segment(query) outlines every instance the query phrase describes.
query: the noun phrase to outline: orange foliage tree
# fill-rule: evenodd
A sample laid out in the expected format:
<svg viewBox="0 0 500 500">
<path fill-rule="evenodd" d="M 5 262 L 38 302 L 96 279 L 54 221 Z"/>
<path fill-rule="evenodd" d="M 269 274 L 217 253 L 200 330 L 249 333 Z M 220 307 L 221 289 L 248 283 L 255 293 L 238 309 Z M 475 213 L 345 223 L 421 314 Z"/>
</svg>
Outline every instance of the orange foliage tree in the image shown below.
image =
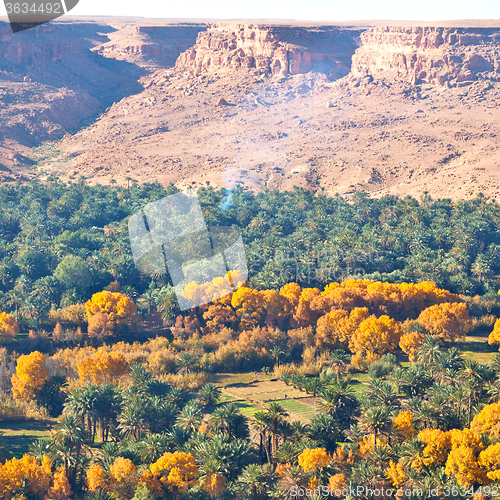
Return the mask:
<svg viewBox="0 0 500 500">
<path fill-rule="evenodd" d="M 324 467 L 330 463 L 332 459 L 328 454 L 325 449 L 321 448 L 311 449 L 306 449 L 299 455 L 298 459 L 299 465 L 306 471 L 314 471 L 320 468 Z"/>
<path fill-rule="evenodd" d="M 49 377 L 49 373 L 45 365 L 45 356 L 38 351 L 34 351 L 28 355 L 23 355 L 18 358 L 16 368 L 16 373 L 11 377 L 13 395 L 15 399 L 34 400 Z"/>
<path fill-rule="evenodd" d="M 450 434 L 439 429 L 424 429 L 419 432 L 418 436 L 426 445 L 422 452 L 422 457 L 418 457 L 413 461 L 412 466 L 418 470 L 422 470 L 422 466 L 431 467 L 440 466 L 444 464 L 451 448 Z"/>
<path fill-rule="evenodd" d="M 191 454 L 178 451 L 172 453 L 167 452 L 149 467 L 153 477 L 153 481 L 158 482 L 165 488 L 171 492 L 176 496 L 178 494 L 182 495 L 190 487 L 196 484 L 198 476 L 198 468 L 196 464 L 194 456 Z"/>
<path fill-rule="evenodd" d="M 0 498 L 4 499 L 19 498 L 27 498 L 22 494 L 25 492 L 32 498 L 43 498 L 52 486 L 51 461 L 47 456 L 43 456 L 40 465 L 35 457 L 26 454 L 20 459 L 14 458 L 0 465 Z"/>
<path fill-rule="evenodd" d="M 415 430 L 413 424 L 413 417 L 411 411 L 400 411 L 396 417 L 393 421 L 393 428 L 402 436 L 403 440 L 407 440 L 413 437 Z"/>
<path fill-rule="evenodd" d="M 122 377 L 128 373 L 129 366 L 122 352 L 106 352 L 103 348 L 99 348 L 96 352 L 77 363 L 77 367 L 79 378 L 82 383 L 86 383 L 90 381 L 96 384 L 105 384 L 116 383 Z"/>
<path fill-rule="evenodd" d="M 11 341 L 19 331 L 19 326 L 17 321 L 15 317 L 3 311 L 0 315 L 0 345 L 5 344 Z"/>
<path fill-rule="evenodd" d="M 91 492 L 98 491 L 107 491 L 109 486 L 107 480 L 106 474 L 102 466 L 98 464 L 92 464 L 87 470 L 86 477 L 86 481 L 87 487 Z"/>
<path fill-rule="evenodd" d="M 453 429 L 449 433 L 452 448 L 449 454 L 446 462 L 445 473 L 449 476 L 454 476 L 459 484 L 463 486 L 469 487 L 475 484 L 486 484 L 488 480 L 486 473 L 478 461 L 478 456 L 485 448 L 480 435 L 469 429 Z"/>
<path fill-rule="evenodd" d="M 360 323 L 349 343 L 350 350 L 359 358 L 364 355 L 368 365 L 379 358 L 383 354 L 396 348 L 400 339 L 401 329 L 399 322 L 396 321 L 388 316 L 384 315 L 378 318 L 373 315 Z"/>
<path fill-rule="evenodd" d="M 470 327 L 471 319 L 468 313 L 466 303 L 447 303 L 437 304 L 430 307 L 421 312 L 418 318 L 418 322 L 425 328 L 428 333 L 447 341 L 453 341 L 466 334 Z"/>
<path fill-rule="evenodd" d="M 417 332 L 410 332 L 401 336 L 399 343 L 400 348 L 409 356 L 409 360 L 412 362 L 416 361 L 417 357 L 416 355 L 419 347 L 420 347 L 425 339 L 425 335 Z"/>
<path fill-rule="evenodd" d="M 395 488 L 400 488 L 409 478 L 405 472 L 403 465 L 400 463 L 396 463 L 391 459 L 389 466 L 386 472 L 386 476 L 390 481 Z"/>
<path fill-rule="evenodd" d="M 90 336 L 99 337 L 103 337 L 112 334 L 117 325 L 124 325 L 133 326 L 137 321 L 137 308 L 133 300 L 121 293 L 112 293 L 108 291 L 104 291 L 94 294 L 92 297 L 85 305 L 89 323 L 88 331 Z"/>
<path fill-rule="evenodd" d="M 110 468 L 110 488 L 118 498 L 130 498 L 133 496 L 139 480 L 136 467 L 133 462 L 129 459 L 121 457 L 117 457 L 114 461 Z"/>
<path fill-rule="evenodd" d="M 320 317 L 317 322 L 316 339 L 315 337 L 317 347 L 330 349 L 339 348 L 346 349 L 355 332 L 362 322 L 370 316 L 367 308 L 355 308 L 350 312 L 343 310 L 334 310 Z"/>
<path fill-rule="evenodd" d="M 495 343 L 499 343 L 500 345 L 500 319 L 499 319 L 495 322 L 493 330 L 490 334 L 488 338 L 488 342 L 490 345 Z"/>
<path fill-rule="evenodd" d="M 496 438 L 500 438 L 500 402 L 493 403 L 486 406 L 475 416 L 470 425 L 471 430 L 479 434 L 488 434 L 492 437 Z"/>
</svg>

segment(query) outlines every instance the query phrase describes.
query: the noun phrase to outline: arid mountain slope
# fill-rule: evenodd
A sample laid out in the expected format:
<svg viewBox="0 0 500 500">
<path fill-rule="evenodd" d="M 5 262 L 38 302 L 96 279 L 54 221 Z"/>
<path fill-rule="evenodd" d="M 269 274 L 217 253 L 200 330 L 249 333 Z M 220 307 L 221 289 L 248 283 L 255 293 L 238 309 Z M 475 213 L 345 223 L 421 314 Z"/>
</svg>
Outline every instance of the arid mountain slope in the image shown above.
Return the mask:
<svg viewBox="0 0 500 500">
<path fill-rule="evenodd" d="M 298 185 L 313 190 L 323 188 L 331 194 L 349 194 L 360 188 L 375 196 L 385 194 L 418 195 L 425 190 L 436 196 L 467 197 L 483 192 L 488 197 L 500 196 L 500 154 L 498 148 L 500 117 L 497 108 L 500 101 L 500 29 L 490 23 L 488 27 L 419 26 L 387 27 L 223 23 L 157 27 L 136 21 L 116 24 L 104 37 L 101 24 L 85 51 L 100 57 L 100 65 L 115 64 L 120 78 L 139 79 L 142 89 L 114 103 L 94 123 L 54 145 L 54 156 L 38 168 L 68 179 L 86 178 L 93 183 L 148 181 L 173 182 L 182 188 L 212 185 L 230 187 L 237 182 L 249 189 L 289 189 Z M 180 54 L 173 67 L 175 50 Z M 194 43 L 186 49 L 190 36 Z"/>
<path fill-rule="evenodd" d="M 70 22 L 64 21 L 42 25 L 34 29 L 13 34 L 7 22 L 0 22 L 0 144 L 4 149 L 0 151 L 0 180 L 27 179 L 34 174 L 25 168 L 32 162 L 22 154 L 31 155 L 30 148 L 46 141 L 60 139 L 66 134 L 90 123 L 111 104 L 142 90 L 139 79 L 155 70 L 173 66 L 179 54 L 194 43 L 197 35 L 204 25 L 186 25 L 170 27 L 135 26 L 118 21 L 116 26 L 90 20 L 81 22 Z"/>
<path fill-rule="evenodd" d="M 60 172 L 74 179 L 83 174 L 92 182 L 106 183 L 113 179 L 124 184 L 127 178 L 175 183 L 181 187 L 206 185 L 231 186 L 237 181 L 250 189 L 290 189 L 295 185 L 315 190 L 323 186 L 329 193 L 349 194 L 361 188 L 375 195 L 390 193 L 419 195 L 423 190 L 439 196 L 468 197 L 481 191 L 492 198 L 500 193 L 499 152 L 497 146 L 500 118 L 496 108 L 500 98 L 500 84 L 495 81 L 497 67 L 468 66 L 469 79 L 465 80 L 449 69 L 450 80 L 439 81 L 437 74 L 427 83 L 423 77 L 424 62 L 413 73 L 396 68 L 398 50 L 409 60 L 423 61 L 422 33 L 433 29 L 403 28 L 376 28 L 361 33 L 362 40 L 372 45 L 359 47 L 353 59 L 353 72 L 340 80 L 332 70 L 336 64 L 323 64 L 321 72 L 291 71 L 294 53 L 321 54 L 326 50 L 288 43 L 282 29 L 221 24 L 199 34 L 196 45 L 182 54 L 173 69 L 158 72 L 143 79 L 145 90 L 114 105 L 92 126 L 61 142 L 62 160 L 71 158 L 71 166 Z M 495 29 L 488 31 L 486 42 L 467 46 L 466 61 L 474 60 L 473 47 L 479 48 L 484 59 L 494 61 L 497 53 Z M 345 45 L 345 37 L 351 35 L 351 48 L 360 32 L 330 28 L 330 53 L 336 52 L 335 40 Z M 441 67 L 435 62 L 447 56 L 443 47 L 441 55 L 433 52 L 425 59 L 430 68 Z M 454 32 L 459 40 L 465 31 L 469 37 L 471 29 L 447 28 L 448 40 Z M 384 36 L 390 31 L 392 39 L 385 59 L 376 56 L 384 52 Z"/>
</svg>

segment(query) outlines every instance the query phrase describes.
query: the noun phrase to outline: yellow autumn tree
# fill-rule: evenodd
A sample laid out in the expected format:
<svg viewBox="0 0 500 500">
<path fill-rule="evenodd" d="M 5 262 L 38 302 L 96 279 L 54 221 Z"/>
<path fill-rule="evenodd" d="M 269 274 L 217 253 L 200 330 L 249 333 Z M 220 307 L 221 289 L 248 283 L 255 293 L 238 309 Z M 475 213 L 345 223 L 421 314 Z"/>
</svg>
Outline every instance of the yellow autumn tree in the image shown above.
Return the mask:
<svg viewBox="0 0 500 500">
<path fill-rule="evenodd" d="M 500 402 L 493 403 L 486 406 L 475 416 L 470 425 L 471 430 L 479 434 L 489 434 L 491 437 L 500 438 Z"/>
<path fill-rule="evenodd" d="M 137 308 L 133 300 L 121 293 L 114 293 L 107 291 L 103 291 L 92 295 L 92 297 L 85 305 L 89 323 L 89 335 L 96 337 L 100 337 L 110 335 L 114 330 L 117 325 L 124 325 L 133 326 L 137 321 Z"/>
<path fill-rule="evenodd" d="M 488 342 L 490 345 L 496 343 L 500 343 L 500 319 L 499 319 L 495 322 L 493 330 L 490 334 L 488 338 Z"/>
<path fill-rule="evenodd" d="M 436 467 L 444 464 L 451 448 L 451 437 L 449 433 L 438 429 L 424 429 L 419 432 L 418 436 L 424 443 L 426 445 L 422 452 L 422 458 L 418 457 L 413 461 L 412 466 L 418 470 L 422 470 L 422 466 L 431 467 Z"/>
<path fill-rule="evenodd" d="M 415 432 L 413 424 L 413 417 L 411 411 L 400 411 L 396 417 L 393 422 L 393 427 L 397 432 L 398 434 L 402 436 L 403 440 L 407 440 L 412 438 Z"/>
<path fill-rule="evenodd" d="M 496 443 L 489 446 L 479 454 L 478 461 L 479 465 L 486 471 L 487 478 L 491 481 L 495 481 L 495 482 L 500 480 L 500 443 Z"/>
<path fill-rule="evenodd" d="M 0 498 L 5 499 L 27 498 L 22 494 L 26 493 L 31 498 L 44 498 L 51 487 L 52 482 L 51 467 L 51 461 L 47 456 L 43 456 L 40 465 L 35 457 L 26 454 L 20 459 L 14 458 L 0 465 Z"/>
<path fill-rule="evenodd" d="M 320 317 L 317 322 L 316 339 L 315 337 L 317 347 L 330 349 L 339 348 L 346 349 L 355 332 L 362 322 L 370 316 L 367 308 L 355 308 L 349 312 L 345 310 L 334 310 Z"/>
<path fill-rule="evenodd" d="M 187 491 L 188 488 L 196 484 L 198 476 L 198 469 L 193 454 L 177 451 L 173 453 L 166 452 L 162 457 L 149 466 L 152 474 L 152 479 L 160 482 L 162 486 L 175 494 L 177 492 L 181 494 Z"/>
<path fill-rule="evenodd" d="M 265 295 L 257 291 L 247 287 L 241 287 L 232 295 L 231 304 L 239 319 L 239 330 L 242 331 L 249 330 L 262 323 L 266 313 L 266 300 Z"/>
<path fill-rule="evenodd" d="M 110 488 L 118 498 L 132 498 L 138 483 L 139 478 L 137 473 L 137 469 L 133 462 L 129 459 L 121 457 L 117 457 L 114 461 L 110 468 Z"/>
<path fill-rule="evenodd" d="M 226 478 L 220 474 L 207 474 L 207 475 L 203 483 L 202 489 L 208 493 L 212 498 L 216 498 L 222 494 L 226 490 L 227 482 Z"/>
<path fill-rule="evenodd" d="M 422 344 L 425 339 L 425 335 L 417 332 L 410 332 L 401 336 L 399 343 L 399 347 L 407 354 L 411 362 L 415 362 L 417 358 L 416 355 L 418 349 Z"/>
<path fill-rule="evenodd" d="M 449 433 L 452 448 L 446 461 L 445 472 L 448 476 L 454 476 L 459 484 L 463 486 L 469 487 L 475 484 L 484 484 L 489 482 L 485 472 L 482 468 L 478 461 L 478 457 L 485 447 L 480 435 L 469 429 L 452 429 Z"/>
<path fill-rule="evenodd" d="M 332 459 L 328 454 L 325 449 L 321 448 L 309 449 L 306 448 L 299 456 L 298 459 L 299 465 L 306 471 L 314 471 L 320 468 L 324 467 L 330 463 Z"/>
<path fill-rule="evenodd" d="M 108 487 L 109 487 L 107 479 L 106 474 L 102 466 L 98 464 L 92 464 L 87 470 L 86 477 L 86 481 L 87 487 L 91 492 L 98 491 L 107 491 Z"/>
<path fill-rule="evenodd" d="M 10 342 L 15 336 L 19 331 L 19 326 L 17 321 L 15 317 L 5 312 L 0 312 L 0 346 Z"/>
<path fill-rule="evenodd" d="M 80 383 L 92 382 L 96 384 L 105 384 L 116 383 L 122 377 L 127 374 L 129 370 L 129 366 L 122 352 L 106 352 L 103 348 L 99 348 L 96 352 L 77 363 L 77 367 Z"/>
<path fill-rule="evenodd" d="M 466 304 L 462 302 L 456 302 L 452 303 L 447 302 L 431 306 L 421 312 L 417 320 L 421 326 L 425 328 L 428 333 L 447 341 L 455 341 L 456 339 L 465 335 L 469 329 L 471 324 L 471 319 L 468 313 Z"/>
<path fill-rule="evenodd" d="M 345 475 L 340 473 L 334 475 L 329 478 L 328 487 L 330 494 L 331 495 L 337 498 L 342 498 L 343 496 L 342 491 L 347 487 L 347 481 Z"/>
<path fill-rule="evenodd" d="M 445 473 L 449 476 L 454 476 L 459 484 L 459 485 L 469 487 L 475 484 L 484 484 L 488 482 L 486 474 L 478 462 L 477 457 L 472 448 L 468 446 L 458 446 L 451 451 L 446 462 Z"/>
<path fill-rule="evenodd" d="M 67 477 L 65 468 L 61 466 L 56 469 L 53 475 L 53 484 L 49 490 L 46 497 L 51 500 L 68 500 L 73 494 Z"/>
<path fill-rule="evenodd" d="M 13 395 L 15 399 L 34 400 L 39 393 L 45 383 L 49 378 L 49 372 L 45 365 L 45 356 L 38 351 L 34 351 L 27 355 L 23 355 L 18 358 L 16 368 L 16 373 L 11 377 Z"/>
<path fill-rule="evenodd" d="M 360 323 L 349 343 L 349 349 L 357 356 L 365 356 L 368 365 L 379 358 L 384 353 L 395 349 L 398 345 L 401 334 L 401 328 L 399 322 L 385 315 L 378 317 L 373 315 Z"/>
<path fill-rule="evenodd" d="M 390 460 L 389 466 L 386 472 L 386 476 L 392 484 L 394 488 L 400 488 L 409 478 L 405 472 L 402 463 L 396 463 L 392 460 Z"/>
</svg>

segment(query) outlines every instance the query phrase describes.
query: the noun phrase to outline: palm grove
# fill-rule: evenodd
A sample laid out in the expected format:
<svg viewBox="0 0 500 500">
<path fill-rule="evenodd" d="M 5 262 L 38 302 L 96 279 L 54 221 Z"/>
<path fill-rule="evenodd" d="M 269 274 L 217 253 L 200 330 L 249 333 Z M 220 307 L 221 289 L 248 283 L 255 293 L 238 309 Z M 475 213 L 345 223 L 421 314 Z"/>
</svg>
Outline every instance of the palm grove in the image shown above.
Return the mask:
<svg viewBox="0 0 500 500">
<path fill-rule="evenodd" d="M 386 197 L 375 201 L 357 193 L 351 202 L 297 189 L 292 192 L 234 193 L 230 209 L 220 209 L 227 193 L 209 189 L 198 192 L 207 224 L 240 227 L 249 259 L 250 281 L 233 294 L 179 315 L 168 275 L 150 278 L 139 274 L 131 257 L 127 228 L 127 217 L 148 203 L 176 191 L 153 184 L 112 189 L 80 183 L 65 185 L 55 181 L 1 188 L 0 337 L 5 346 L 1 351 L 0 383 L 5 396 L 1 409 L 3 417 L 43 413 L 58 417 L 57 429 L 50 441 L 37 441 L 21 459 L 5 457 L 0 469 L 1 498 L 54 499 L 70 498 L 292 498 L 298 488 L 320 498 L 321 487 L 340 497 L 359 485 L 359 498 L 376 498 L 383 487 L 403 498 L 422 490 L 424 495 L 492 496 L 500 476 L 499 358 L 488 364 L 464 358 L 453 343 L 466 333 L 490 333 L 490 343 L 500 342 L 498 295 L 498 206 L 481 198 L 459 201 Z M 292 420 L 284 406 L 274 401 L 252 415 L 242 413 L 237 403 L 221 402 L 220 388 L 210 382 L 211 374 L 223 371 L 261 370 L 316 398 L 316 411 L 310 422 Z M 157 310 L 168 327 L 167 337 L 150 338 L 144 319 Z M 185 292 L 199 295 L 225 285 L 222 279 Z M 357 392 L 350 376 L 367 370 L 369 378 Z M 406 354 L 411 362 L 400 365 Z"/>
</svg>

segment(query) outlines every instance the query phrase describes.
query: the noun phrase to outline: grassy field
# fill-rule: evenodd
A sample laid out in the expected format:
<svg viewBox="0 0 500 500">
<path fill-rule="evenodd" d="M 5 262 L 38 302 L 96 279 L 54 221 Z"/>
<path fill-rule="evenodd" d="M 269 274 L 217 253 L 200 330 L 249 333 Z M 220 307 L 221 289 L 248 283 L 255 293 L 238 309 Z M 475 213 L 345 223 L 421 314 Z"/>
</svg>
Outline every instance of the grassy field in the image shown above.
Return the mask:
<svg viewBox="0 0 500 500">
<path fill-rule="evenodd" d="M 498 345 L 492 345 L 488 344 L 488 337 L 472 336 L 468 336 L 455 342 L 455 346 L 461 351 L 465 359 L 472 359 L 478 362 L 485 363 L 490 363 L 498 352 Z"/>
<path fill-rule="evenodd" d="M 32 442 L 38 439 L 50 439 L 51 435 L 50 430 L 56 422 L 43 423 L 35 420 L 8 420 L 4 421 L 0 421 L 0 446 L 5 452 L 9 452 L 12 457 L 20 458 L 23 454 L 28 452 L 29 447 Z"/>
<path fill-rule="evenodd" d="M 299 420 L 305 423 L 310 421 L 310 420 L 317 412 L 314 406 L 315 400 L 318 398 L 306 398 L 307 400 L 311 400 L 309 405 L 303 402 L 292 399 L 284 399 L 276 401 L 287 410 L 290 414 L 290 420 Z"/>
</svg>

